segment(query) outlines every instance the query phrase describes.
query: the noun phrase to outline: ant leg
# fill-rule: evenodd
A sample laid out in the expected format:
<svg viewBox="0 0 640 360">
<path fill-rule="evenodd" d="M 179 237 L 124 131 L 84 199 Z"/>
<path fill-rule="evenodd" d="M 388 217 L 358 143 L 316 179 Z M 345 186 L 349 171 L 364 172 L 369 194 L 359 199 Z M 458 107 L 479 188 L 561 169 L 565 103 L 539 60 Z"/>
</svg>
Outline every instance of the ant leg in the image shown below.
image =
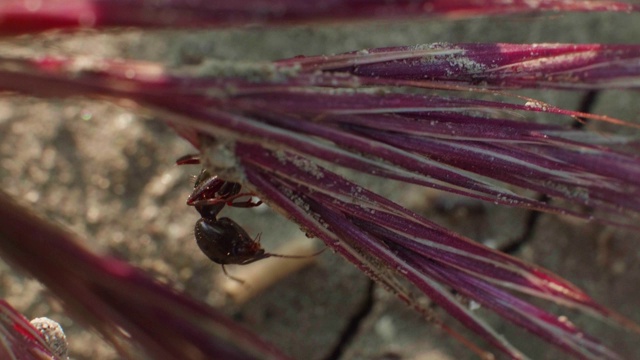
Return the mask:
<svg viewBox="0 0 640 360">
<path fill-rule="evenodd" d="M 223 272 L 226 277 L 243 285 L 245 284 L 245 281 L 241 279 L 234 277 L 228 274 L 224 265 L 221 265 Z"/>
<path fill-rule="evenodd" d="M 241 193 L 231 196 L 227 197 L 225 200 L 227 201 L 227 205 L 230 206 L 243 208 L 256 207 L 262 204 L 261 200 L 254 202 L 251 197 L 255 196 L 254 195 L 253 193 Z M 233 200 L 244 196 L 250 196 L 250 198 L 245 201 L 239 202 L 233 202 Z"/>
<path fill-rule="evenodd" d="M 236 194 L 240 191 L 240 185 L 232 185 L 235 183 L 229 183 L 222 180 L 215 176 L 211 176 L 204 169 L 197 178 L 195 184 L 194 190 L 187 200 L 187 204 L 191 206 L 198 205 L 199 202 L 208 200 L 209 199 L 225 199 L 229 196 Z M 222 190 L 227 184 L 231 184 L 232 189 L 224 189 L 230 192 L 229 194 L 219 194 L 218 192 Z M 214 205 L 205 203 L 204 203 L 201 205 Z"/>
<path fill-rule="evenodd" d="M 226 205 L 227 200 L 226 199 L 217 197 L 218 198 L 212 198 L 199 200 L 195 201 L 188 205 L 195 206 L 206 206 L 215 205 L 223 203 Z"/>
<path fill-rule="evenodd" d="M 232 201 L 241 197 L 248 196 L 252 197 L 255 195 L 251 193 L 242 193 L 226 197 L 218 197 L 194 201 L 188 204 L 192 206 L 201 206 L 214 205 L 224 203 L 228 206 L 243 208 L 257 207 L 262 204 L 262 200 L 254 201 L 250 198 L 244 201 L 236 202 Z"/>
<path fill-rule="evenodd" d="M 188 205 L 193 206 L 197 208 L 205 208 L 215 206 L 217 205 L 221 208 L 218 212 L 225 206 L 231 206 L 235 207 L 244 208 L 256 207 L 262 204 L 262 201 L 255 202 L 250 199 L 243 202 L 234 203 L 224 198 L 211 198 L 209 199 L 205 199 L 196 201 L 192 203 L 188 203 Z"/>
<path fill-rule="evenodd" d="M 199 164 L 200 162 L 200 155 L 198 154 L 189 154 L 181 157 L 176 160 L 176 164 L 178 165 L 182 165 Z"/>
</svg>

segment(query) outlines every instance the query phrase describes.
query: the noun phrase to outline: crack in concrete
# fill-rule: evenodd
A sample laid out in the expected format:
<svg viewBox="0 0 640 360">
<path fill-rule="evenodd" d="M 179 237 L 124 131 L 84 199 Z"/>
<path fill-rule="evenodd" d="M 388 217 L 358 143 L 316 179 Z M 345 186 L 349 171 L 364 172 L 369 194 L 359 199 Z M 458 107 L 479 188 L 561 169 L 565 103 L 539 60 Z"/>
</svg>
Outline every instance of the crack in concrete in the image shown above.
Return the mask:
<svg viewBox="0 0 640 360">
<path fill-rule="evenodd" d="M 375 301 L 374 296 L 375 282 L 369 279 L 366 296 L 361 306 L 353 315 L 339 338 L 339 340 L 330 353 L 323 360 L 339 360 L 356 337 L 364 321 L 372 311 Z"/>
<path fill-rule="evenodd" d="M 597 96 L 598 98 L 599 91 L 595 90 L 590 90 L 583 96 L 580 104 L 577 110 L 584 113 L 590 112 L 593 107 L 597 101 Z M 584 118 L 576 118 L 571 125 L 572 129 L 581 130 L 587 125 L 588 119 Z"/>
</svg>

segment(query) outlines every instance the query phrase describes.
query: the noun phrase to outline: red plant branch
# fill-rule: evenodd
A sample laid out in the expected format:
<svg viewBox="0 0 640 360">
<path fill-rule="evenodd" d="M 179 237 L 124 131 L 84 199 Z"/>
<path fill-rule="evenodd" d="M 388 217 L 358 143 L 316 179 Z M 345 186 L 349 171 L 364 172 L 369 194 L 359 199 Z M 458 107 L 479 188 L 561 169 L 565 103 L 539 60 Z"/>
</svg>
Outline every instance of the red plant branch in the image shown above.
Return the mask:
<svg viewBox="0 0 640 360">
<path fill-rule="evenodd" d="M 222 0 L 192 1 L 188 0 L 167 0 L 160 2 L 145 0 L 53 0 L 39 1 L 5 0 L 0 5 L 0 34 L 14 34 L 39 31 L 55 28 L 73 28 L 84 27 L 95 28 L 121 26 L 158 27 L 168 26 L 177 27 L 205 27 L 238 26 L 249 24 L 281 24 L 318 21 L 329 22 L 364 19 L 394 19 L 428 15 L 475 16 L 494 14 L 528 13 L 540 11 L 598 11 L 621 12 L 638 11 L 638 5 L 629 2 L 609 0 L 543 0 L 531 1 L 519 0 L 507 2 L 498 0 L 473 1 L 469 0 L 327 0 L 309 1 L 287 0 L 248 0 L 237 2 Z"/>
<path fill-rule="evenodd" d="M 113 258 L 96 256 L 79 246 L 74 236 L 37 217 L 2 193 L 0 197 L 0 254 L 14 265 L 28 272 L 40 281 L 62 301 L 68 312 L 84 323 L 91 326 L 118 348 L 122 355 L 133 359 L 139 351 L 138 346 L 155 359 L 176 359 L 180 358 L 197 359 L 221 358 L 228 359 L 286 359 L 287 357 L 215 310 L 191 299 L 160 283 L 128 264 Z M 0 337 L 0 355 L 3 349 L 12 352 L 3 345 L 5 337 Z M 123 339 L 130 341 L 129 345 L 123 344 Z"/>
</svg>

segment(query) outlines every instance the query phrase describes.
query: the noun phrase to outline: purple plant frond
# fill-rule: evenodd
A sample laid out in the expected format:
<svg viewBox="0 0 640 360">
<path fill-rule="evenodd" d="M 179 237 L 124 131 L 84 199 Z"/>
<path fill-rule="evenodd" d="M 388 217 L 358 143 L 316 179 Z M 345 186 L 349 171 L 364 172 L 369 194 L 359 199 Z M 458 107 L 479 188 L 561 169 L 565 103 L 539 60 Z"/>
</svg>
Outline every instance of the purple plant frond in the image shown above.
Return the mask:
<svg viewBox="0 0 640 360">
<path fill-rule="evenodd" d="M 296 220 L 307 233 L 320 237 L 329 246 L 346 257 L 414 306 L 419 306 L 404 287 L 395 285 L 399 276 L 407 279 L 466 326 L 473 330 L 499 349 L 515 358 L 523 357 L 520 353 L 489 328 L 465 305 L 458 302 L 448 289 L 452 289 L 479 303 L 534 334 L 581 358 L 592 359 L 617 359 L 614 353 L 569 323 L 566 318 L 552 315 L 516 297 L 506 290 L 532 295 L 587 312 L 638 331 L 638 326 L 597 304 L 583 292 L 571 284 L 535 266 L 483 246 L 455 234 L 298 156 L 281 152 L 273 153 L 256 145 L 249 145 L 238 143 L 236 150 L 246 174 L 248 183 L 268 202 Z"/>
<path fill-rule="evenodd" d="M 489 308 L 521 327 L 572 354 L 579 358 L 592 359 L 620 359 L 617 354 L 604 346 L 596 339 L 577 328 L 564 316 L 559 317 L 544 311 L 506 292 L 496 288 L 479 279 L 463 275 L 456 269 L 444 267 L 439 264 L 425 262 L 418 258 L 415 262 L 420 262 L 421 268 L 427 273 L 457 289 L 465 296 L 473 295 L 474 299 L 484 306 Z M 408 253 L 407 256 L 416 258 L 415 254 Z"/>
<path fill-rule="evenodd" d="M 410 0 L 320 0 L 311 2 L 294 0 L 246 0 L 234 3 L 224 0 L 193 1 L 189 0 L 166 0 L 159 3 L 145 0 L 50 0 L 34 3 L 17 0 L 4 0 L 0 8 L 0 16 L 3 20 L 0 26 L 0 34 L 11 34 L 40 31 L 53 28 L 95 28 L 121 26 L 135 26 L 147 28 L 155 28 L 167 26 L 178 27 L 205 27 L 238 26 L 249 24 L 284 24 L 319 21 L 329 22 L 379 18 L 393 19 L 431 15 L 445 15 L 463 17 L 498 14 L 529 13 L 539 11 L 591 11 L 623 12 L 638 11 L 638 5 L 631 2 L 608 0 L 545 0 L 533 1 L 519 0 L 508 2 L 493 0 L 476 1 L 468 0 L 451 1 L 447 0 L 418 1 Z"/>
<path fill-rule="evenodd" d="M 608 88 L 640 88 L 640 48 L 635 45 L 569 44 L 458 44 L 438 43 L 406 47 L 395 47 L 372 49 L 332 56 L 301 57 L 280 61 L 283 66 L 299 65 L 303 70 L 316 70 L 327 72 L 347 73 L 371 79 L 368 83 L 374 84 L 386 80 L 398 83 L 409 82 L 415 86 L 423 82 L 430 84 L 436 82 L 470 85 L 500 89 L 515 88 L 603 89 Z"/>
<path fill-rule="evenodd" d="M 503 339 L 488 325 L 459 302 L 455 298 L 446 288 L 432 279 L 415 274 L 412 268 L 403 262 L 396 259 L 382 244 L 363 232 L 347 220 L 332 212 L 321 209 L 319 204 L 300 193 L 295 193 L 291 183 L 272 183 L 275 179 L 246 168 L 246 173 L 249 184 L 260 190 L 261 194 L 270 200 L 271 206 L 277 208 L 297 221 L 307 234 L 319 237 L 329 246 L 411 306 L 429 317 L 444 330 L 448 332 L 482 357 L 488 357 L 486 352 L 478 349 L 468 340 L 431 316 L 430 311 L 417 302 L 413 293 L 399 280 L 401 271 L 407 278 L 409 273 L 415 278 L 420 278 L 421 291 L 470 329 L 478 333 L 499 349 L 515 358 L 523 358 L 522 354 Z M 393 264 L 398 264 L 394 269 Z"/>
<path fill-rule="evenodd" d="M 632 225 L 640 213 L 640 157 L 635 154 L 617 152 L 602 145 L 607 142 L 604 134 L 598 145 L 567 140 L 558 135 L 569 137 L 577 131 L 558 126 L 532 124 L 506 119 L 492 119 L 466 112 L 470 108 L 455 109 L 447 99 L 413 95 L 356 93 L 352 94 L 299 93 L 293 92 L 254 94 L 249 98 L 229 99 L 225 105 L 245 117 L 225 120 L 225 130 L 231 130 L 245 138 L 259 138 L 260 131 L 266 139 L 280 138 L 274 148 L 288 147 L 292 151 L 325 160 L 371 174 L 432 187 L 505 205 L 526 207 L 571 214 L 589 219 L 595 217 L 610 223 Z M 594 208 L 594 212 L 587 211 L 577 212 L 561 205 L 551 206 L 513 192 L 503 184 L 513 185 Z M 519 106 L 478 100 L 477 107 L 516 110 Z M 366 110 L 334 111 L 350 102 Z M 210 114 L 211 121 L 222 125 L 222 118 L 229 118 L 226 114 Z M 402 111 L 398 113 L 384 102 L 401 103 Z M 385 108 L 379 113 L 369 113 L 376 103 Z M 409 110 L 407 103 L 420 104 L 421 108 Z M 245 125 L 257 120 L 262 122 L 250 129 Z M 452 101 L 472 104 L 475 100 L 457 100 Z M 597 167 L 603 163 L 612 163 L 611 167 Z M 431 109 L 426 106 L 425 102 L 435 103 Z"/>
<path fill-rule="evenodd" d="M 128 98 L 150 107 L 188 133 L 188 128 L 249 142 L 267 142 L 273 149 L 282 148 L 376 175 L 427 186 L 510 206 L 520 206 L 590 218 L 594 217 L 615 224 L 635 224 L 640 207 L 638 172 L 640 159 L 636 154 L 617 152 L 606 146 L 608 142 L 618 145 L 638 141 L 621 137 L 593 136 L 587 141 L 578 141 L 581 132 L 559 126 L 535 124 L 513 119 L 531 112 L 544 112 L 557 115 L 589 117 L 615 123 L 614 119 L 575 112 L 529 102 L 523 105 L 505 102 L 444 97 L 436 95 L 402 94 L 376 88 L 352 89 L 366 79 L 351 74 L 320 72 L 301 58 L 302 65 L 255 66 L 250 76 L 212 77 L 175 73 L 156 64 L 103 61 L 93 63 L 81 60 L 49 58 L 33 62 L 7 59 L 0 77 L 0 87 L 46 96 L 69 96 L 87 94 Z M 578 211 L 568 205 L 543 203 L 508 189 L 505 184 L 539 192 L 588 207 Z M 551 47 L 545 54 L 570 50 L 568 45 L 531 45 L 531 49 Z M 34 84 L 49 81 L 56 94 L 41 93 L 43 87 Z M 640 51 L 640 46 L 625 46 L 621 51 L 625 54 Z M 619 56 L 608 49 L 599 58 L 609 56 L 612 63 Z M 639 72 L 640 66 L 630 67 L 631 71 Z M 393 67 L 402 68 L 403 61 Z M 596 166 L 602 162 L 612 166 Z"/>
<path fill-rule="evenodd" d="M 139 349 L 125 346 L 126 340 L 141 345 L 148 355 L 156 359 L 208 359 L 213 358 L 236 359 L 287 359 L 284 355 L 220 313 L 152 279 L 127 263 L 108 257 L 99 257 L 84 250 L 73 236 L 46 222 L 16 204 L 5 195 L 0 194 L 0 251 L 4 259 L 25 270 L 40 281 L 64 303 L 66 309 L 80 321 L 90 325 L 112 343 L 126 358 L 137 358 L 136 353 Z M 4 338 L 0 332 L 0 341 Z"/>
<path fill-rule="evenodd" d="M 617 87 L 638 88 L 640 46 L 466 44 L 438 45 L 434 48 L 391 48 L 325 57 L 298 58 L 240 68 L 229 64 L 213 64 L 218 68 L 170 70 L 156 64 L 121 61 L 46 58 L 37 60 L 0 59 L 0 88 L 45 97 L 97 96 L 123 100 L 136 110 L 165 121 L 202 151 L 204 163 L 218 154 L 200 139 L 202 135 L 232 144 L 235 178 L 273 207 L 296 220 L 305 231 L 322 239 L 326 244 L 414 306 L 426 312 L 402 282 L 407 280 L 465 325 L 514 359 L 523 356 L 449 292 L 451 288 L 573 355 L 587 359 L 616 358 L 614 354 L 566 322 L 518 298 L 515 294 L 534 296 L 584 311 L 638 331 L 638 326 L 599 305 L 575 286 L 541 269 L 467 240 L 318 166 L 317 160 L 373 175 L 431 187 L 508 206 L 519 206 L 637 227 L 640 216 L 640 156 L 623 148 L 638 145 L 637 138 L 580 132 L 564 126 L 529 123 L 525 117 L 535 112 L 564 118 L 581 117 L 627 125 L 624 121 L 557 108 L 532 100 L 520 103 L 460 98 L 425 93 L 429 87 L 462 90 L 479 83 L 498 88 L 530 87 L 573 88 L 575 80 L 592 89 Z M 451 65 L 469 60 L 490 64 L 498 64 L 487 72 Z M 549 204 L 526 194 L 534 191 L 564 201 Z M 402 92 L 409 87 L 419 88 L 421 93 Z M 110 299 L 109 293 L 101 293 L 101 298 Z"/>
<path fill-rule="evenodd" d="M 4 300 L 0 300 L 0 358 L 10 360 L 63 360 L 55 355 L 49 348 L 42 336 L 25 317 Z"/>
</svg>

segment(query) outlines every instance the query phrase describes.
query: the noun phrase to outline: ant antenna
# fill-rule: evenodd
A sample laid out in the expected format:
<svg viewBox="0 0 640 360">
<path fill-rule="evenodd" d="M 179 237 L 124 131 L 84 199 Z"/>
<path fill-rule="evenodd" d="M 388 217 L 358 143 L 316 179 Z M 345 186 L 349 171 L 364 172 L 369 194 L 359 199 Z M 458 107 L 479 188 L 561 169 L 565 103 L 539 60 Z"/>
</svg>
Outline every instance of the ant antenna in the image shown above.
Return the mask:
<svg viewBox="0 0 640 360">
<path fill-rule="evenodd" d="M 265 253 L 265 258 L 268 257 L 286 258 L 293 259 L 302 259 L 314 257 L 319 255 L 324 252 L 327 248 L 326 245 L 324 248 L 318 251 L 311 254 L 305 255 L 285 255 L 281 254 Z"/>
<path fill-rule="evenodd" d="M 300 259 L 306 259 L 314 257 L 319 255 L 325 251 L 328 247 L 324 247 L 324 248 L 311 254 L 305 255 L 289 255 L 268 253 L 264 253 L 258 258 L 256 258 L 242 264 L 243 265 L 249 264 L 257 261 L 265 259 L 271 257 L 277 258 Z M 238 282 L 242 285 L 247 286 L 245 281 L 239 278 L 233 276 L 228 273 L 226 269 L 224 264 L 221 264 L 224 275 L 231 280 Z M 260 237 L 259 233 L 254 241 L 259 244 Z"/>
</svg>

